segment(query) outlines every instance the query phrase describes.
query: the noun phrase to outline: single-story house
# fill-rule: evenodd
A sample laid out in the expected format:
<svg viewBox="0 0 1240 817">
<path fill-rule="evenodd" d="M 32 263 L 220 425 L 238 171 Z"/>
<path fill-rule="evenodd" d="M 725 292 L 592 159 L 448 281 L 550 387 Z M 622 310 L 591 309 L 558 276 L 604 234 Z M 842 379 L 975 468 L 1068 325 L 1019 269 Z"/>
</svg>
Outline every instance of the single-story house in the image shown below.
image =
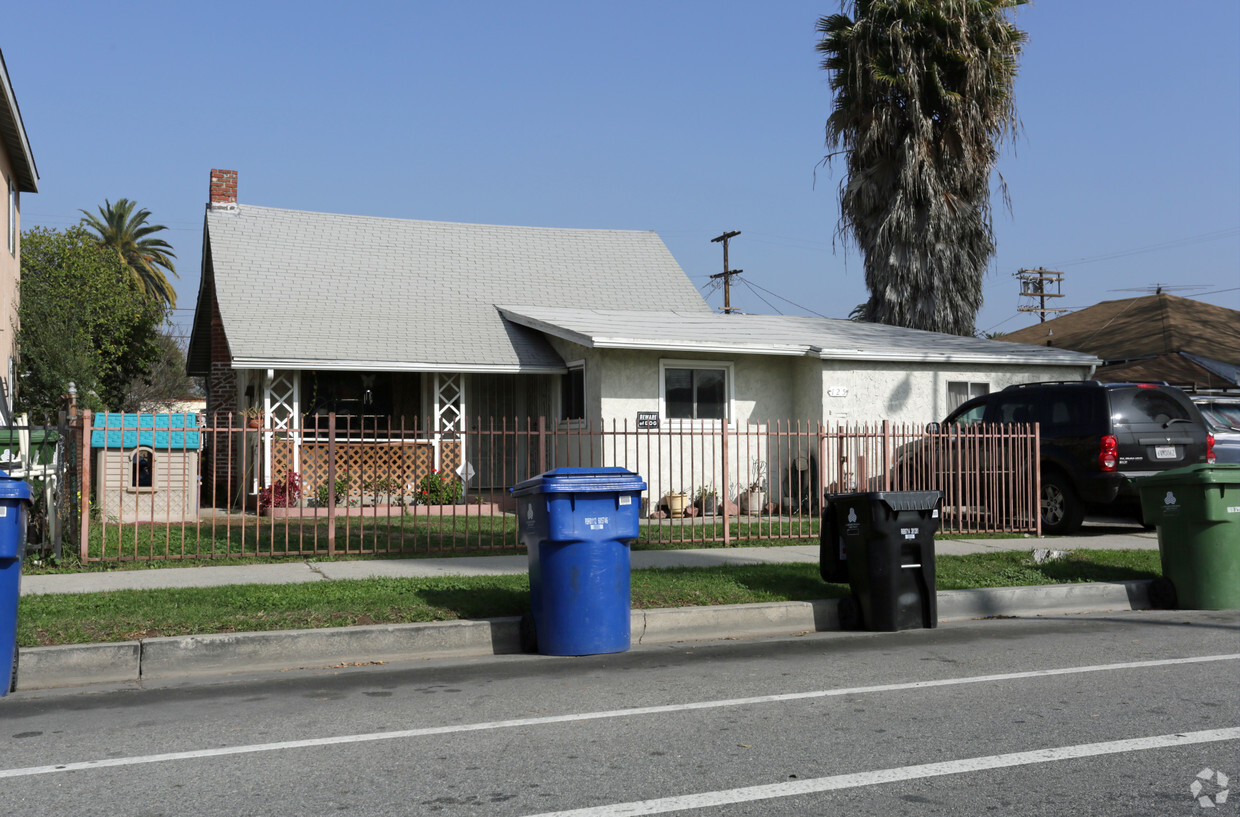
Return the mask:
<svg viewBox="0 0 1240 817">
<path fill-rule="evenodd" d="M 893 421 L 925 424 L 976 393 L 1024 381 L 1088 379 L 1097 360 L 1088 354 L 830 319 L 714 313 L 654 232 L 493 226 L 313 213 L 237 203 L 235 171 L 212 171 L 212 197 L 206 213 L 202 276 L 188 358 L 189 373 L 207 377 L 208 429 L 218 413 L 262 409 L 263 428 L 251 443 L 261 470 L 246 477 L 251 492 L 273 480 L 315 436 L 309 427 L 330 411 L 346 419 L 377 416 L 427 432 L 419 462 L 467 474 L 481 489 L 502 479 L 488 452 L 462 450 L 462 437 L 491 423 L 539 416 L 554 429 L 592 423 L 658 421 L 662 426 L 749 426 L 771 422 Z M 292 439 L 299 447 L 281 454 L 277 442 Z"/>
<path fill-rule="evenodd" d="M 1240 386 L 1240 312 L 1225 307 L 1160 291 L 1153 295 L 1105 302 L 1003 335 L 1001 340 L 1022 344 L 1031 344 L 1089 353 L 1102 361 L 1093 378 L 1105 382 L 1140 381 L 1163 381 L 1190 389 L 1234 389 Z"/>
</svg>

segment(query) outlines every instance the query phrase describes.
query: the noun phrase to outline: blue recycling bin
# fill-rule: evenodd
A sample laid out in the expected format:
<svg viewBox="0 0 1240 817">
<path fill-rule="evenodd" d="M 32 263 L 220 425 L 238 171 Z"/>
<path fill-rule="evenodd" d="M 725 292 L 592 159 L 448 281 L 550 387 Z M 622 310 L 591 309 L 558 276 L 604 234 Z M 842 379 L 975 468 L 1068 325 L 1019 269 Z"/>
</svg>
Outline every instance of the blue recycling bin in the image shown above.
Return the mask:
<svg viewBox="0 0 1240 817">
<path fill-rule="evenodd" d="M 553 468 L 512 488 L 512 495 L 517 501 L 519 540 L 528 550 L 531 608 L 537 651 L 546 655 L 585 655 L 622 652 L 630 648 L 630 543 L 639 536 L 640 495 L 647 485 L 639 475 L 621 467 Z"/>
<path fill-rule="evenodd" d="M 22 480 L 0 471 L 0 697 L 7 695 L 13 684 L 17 658 L 16 634 L 21 572 L 26 542 L 27 519 L 31 496 L 30 486 Z"/>
</svg>

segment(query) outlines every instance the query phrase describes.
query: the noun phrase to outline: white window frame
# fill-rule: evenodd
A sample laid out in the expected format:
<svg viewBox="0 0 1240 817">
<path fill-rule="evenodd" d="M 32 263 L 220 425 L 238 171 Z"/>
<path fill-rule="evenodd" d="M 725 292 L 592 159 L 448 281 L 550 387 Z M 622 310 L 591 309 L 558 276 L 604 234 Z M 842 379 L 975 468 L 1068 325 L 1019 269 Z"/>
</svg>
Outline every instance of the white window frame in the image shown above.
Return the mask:
<svg viewBox="0 0 1240 817">
<path fill-rule="evenodd" d="M 126 484 L 126 493 L 157 493 L 159 488 L 157 477 L 157 458 L 155 450 L 152 446 L 141 445 L 127 454 L 126 462 L 127 475 Z M 151 484 L 147 486 L 135 485 L 135 470 L 137 457 L 144 453 L 149 454 L 151 465 Z"/>
<path fill-rule="evenodd" d="M 946 384 L 946 397 L 947 403 L 946 410 L 943 415 L 949 414 L 968 401 L 992 391 L 989 382 L 962 380 L 948 380 Z M 953 405 L 951 391 L 953 386 L 963 386 L 966 394 L 963 399 Z"/>
<path fill-rule="evenodd" d="M 7 205 L 8 213 L 7 238 L 8 248 L 10 255 L 16 257 L 17 242 L 16 217 L 16 189 L 12 176 L 6 176 L 8 199 Z"/>
<path fill-rule="evenodd" d="M 679 428 L 704 428 L 719 427 L 734 428 L 736 421 L 735 390 L 735 364 L 730 361 L 675 359 L 661 359 L 659 369 L 659 414 L 661 421 L 672 427 Z M 668 369 L 708 369 L 723 370 L 725 379 L 725 419 L 703 419 L 669 418 L 667 410 L 666 387 L 666 373 Z"/>
</svg>

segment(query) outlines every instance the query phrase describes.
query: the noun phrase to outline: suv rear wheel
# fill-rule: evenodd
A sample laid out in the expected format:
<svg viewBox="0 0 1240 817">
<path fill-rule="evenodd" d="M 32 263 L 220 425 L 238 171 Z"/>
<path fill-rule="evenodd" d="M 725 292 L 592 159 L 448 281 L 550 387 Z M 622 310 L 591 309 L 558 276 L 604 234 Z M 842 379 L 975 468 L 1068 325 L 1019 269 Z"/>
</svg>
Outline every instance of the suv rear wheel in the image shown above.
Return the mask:
<svg viewBox="0 0 1240 817">
<path fill-rule="evenodd" d="M 1041 499 L 1040 503 L 1042 528 L 1043 534 L 1060 535 L 1073 533 L 1081 527 L 1084 514 L 1084 508 L 1071 483 L 1063 473 L 1050 472 L 1043 475 L 1041 485 Z"/>
</svg>

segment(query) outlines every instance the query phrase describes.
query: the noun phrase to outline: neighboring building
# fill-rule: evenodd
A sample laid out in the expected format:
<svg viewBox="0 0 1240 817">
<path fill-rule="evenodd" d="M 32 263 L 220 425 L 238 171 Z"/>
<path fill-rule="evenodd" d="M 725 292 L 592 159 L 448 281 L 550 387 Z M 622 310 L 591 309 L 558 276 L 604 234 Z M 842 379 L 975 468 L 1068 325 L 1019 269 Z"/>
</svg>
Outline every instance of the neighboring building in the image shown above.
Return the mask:
<svg viewBox="0 0 1240 817">
<path fill-rule="evenodd" d="M 251 492 L 281 474 L 283 440 L 308 440 L 306 418 L 332 411 L 347 418 L 375 415 L 427 430 L 435 467 L 475 474 L 475 488 L 496 487 L 523 453 L 462 450 L 453 432 L 478 430 L 516 418 L 543 417 L 552 429 L 580 426 L 582 421 L 630 424 L 657 418 L 663 428 L 727 428 L 768 424 L 890 420 L 924 425 L 976 394 L 1023 381 L 1088 378 L 1097 360 L 1090 355 L 833 319 L 714 314 L 654 232 L 488 226 L 313 213 L 237 204 L 235 171 L 213 171 L 204 242 L 202 279 L 188 357 L 189 374 L 206 376 L 208 427 L 217 413 L 262 409 L 270 450 L 253 449 L 246 461 L 267 463 L 244 480 Z"/>
<path fill-rule="evenodd" d="M 1154 295 L 1106 302 L 1003 335 L 1001 341 L 1048 346 L 1093 354 L 1103 362 L 1092 378 L 1103 382 L 1160 381 L 1191 389 L 1235 389 L 1240 383 L 1240 312 L 1213 304 L 1160 292 Z"/>
<path fill-rule="evenodd" d="M 38 193 L 38 174 L 15 95 L 3 57 L 0 51 L 0 194 L 5 198 L 0 213 L 0 368 L 0 386 L 3 390 L 3 397 L 0 401 L 0 422 L 11 424 L 18 356 L 16 337 L 19 321 L 20 241 L 20 221 L 21 193 Z"/>
</svg>

